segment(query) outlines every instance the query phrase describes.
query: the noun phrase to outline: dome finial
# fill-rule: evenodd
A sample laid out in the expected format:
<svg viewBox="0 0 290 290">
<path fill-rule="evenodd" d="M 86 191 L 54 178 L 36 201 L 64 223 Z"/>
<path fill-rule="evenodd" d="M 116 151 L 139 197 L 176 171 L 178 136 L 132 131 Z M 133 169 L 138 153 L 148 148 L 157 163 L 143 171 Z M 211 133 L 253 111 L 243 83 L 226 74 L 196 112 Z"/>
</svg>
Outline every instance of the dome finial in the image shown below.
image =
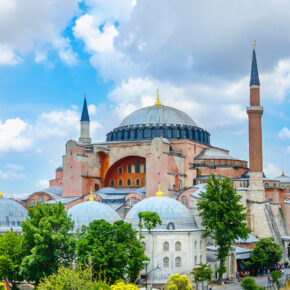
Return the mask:
<svg viewBox="0 0 290 290">
<path fill-rule="evenodd" d="M 284 169 L 282 169 L 282 176 L 285 176 Z"/>
<path fill-rule="evenodd" d="M 1 197 L 2 199 L 3 195 L 0 191 L 0 199 Z"/>
<path fill-rule="evenodd" d="M 158 192 L 156 192 L 156 196 L 160 197 L 164 196 L 164 194 L 161 190 L 161 185 L 159 180 L 158 182 Z"/>
<path fill-rule="evenodd" d="M 94 201 L 92 188 L 91 186 L 90 192 L 90 196 L 89 201 Z"/>
<path fill-rule="evenodd" d="M 253 50 L 255 50 L 256 41 L 254 39 L 253 42 Z"/>
<path fill-rule="evenodd" d="M 155 103 L 156 106 L 159 106 L 163 104 L 160 102 L 159 95 L 159 89 L 157 89 L 157 99 Z"/>
</svg>

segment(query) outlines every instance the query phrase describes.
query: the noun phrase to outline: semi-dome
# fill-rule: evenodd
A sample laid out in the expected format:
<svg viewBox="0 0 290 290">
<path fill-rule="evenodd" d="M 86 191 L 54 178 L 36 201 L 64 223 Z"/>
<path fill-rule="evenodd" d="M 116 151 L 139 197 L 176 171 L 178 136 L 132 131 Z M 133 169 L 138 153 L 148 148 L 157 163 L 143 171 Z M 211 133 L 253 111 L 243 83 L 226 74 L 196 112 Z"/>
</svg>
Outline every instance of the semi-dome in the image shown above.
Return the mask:
<svg viewBox="0 0 290 290">
<path fill-rule="evenodd" d="M 182 125 L 197 126 L 195 122 L 185 113 L 172 107 L 160 105 L 158 106 L 154 105 L 140 109 L 134 112 L 129 115 L 121 122 L 120 127 L 125 126 L 139 126 L 140 124 L 147 125 L 158 125 L 162 124 L 167 125 Z"/>
<path fill-rule="evenodd" d="M 8 231 L 12 229 L 14 231 L 22 231 L 21 224 L 21 222 L 25 220 L 27 217 L 27 211 L 23 205 L 12 199 L 0 197 L 0 232 L 4 232 Z"/>
<path fill-rule="evenodd" d="M 190 139 L 205 144 L 210 145 L 210 134 L 205 130 L 197 126 L 190 116 L 183 112 L 174 108 L 160 104 L 151 106 L 140 109 L 132 113 L 125 118 L 117 128 L 107 134 L 107 141 L 128 141 L 151 140 L 156 137 L 160 137 L 168 139 Z"/>
<path fill-rule="evenodd" d="M 197 229 L 197 225 L 195 219 L 191 214 L 188 208 L 184 206 L 181 202 L 169 197 L 159 196 L 155 196 L 143 200 L 137 203 L 128 213 L 125 219 L 125 221 L 132 224 L 133 228 L 138 229 L 138 212 L 149 211 L 156 212 L 160 217 L 162 221 L 162 224 L 157 226 L 154 230 L 191 230 Z"/>
<path fill-rule="evenodd" d="M 109 206 L 103 203 L 94 201 L 87 201 L 78 204 L 69 209 L 68 212 L 74 222 L 74 230 L 76 230 L 84 225 L 87 226 L 93 221 L 103 219 L 110 223 L 114 223 L 116 221 L 120 220 L 120 216 Z"/>
</svg>

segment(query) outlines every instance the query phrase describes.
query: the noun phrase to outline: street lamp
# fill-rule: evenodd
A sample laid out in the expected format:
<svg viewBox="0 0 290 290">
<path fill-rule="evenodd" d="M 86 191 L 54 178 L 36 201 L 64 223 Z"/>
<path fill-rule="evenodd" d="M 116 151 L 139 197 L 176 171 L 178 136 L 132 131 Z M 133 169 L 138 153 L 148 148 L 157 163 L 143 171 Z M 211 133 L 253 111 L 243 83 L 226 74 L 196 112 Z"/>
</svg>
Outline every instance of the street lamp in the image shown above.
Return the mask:
<svg viewBox="0 0 290 290">
<path fill-rule="evenodd" d="M 146 266 L 146 275 L 145 284 L 146 290 L 147 290 L 147 279 L 148 277 L 147 270 L 149 262 L 150 261 L 145 260 L 147 261 L 144 261 L 144 263 Z"/>
</svg>

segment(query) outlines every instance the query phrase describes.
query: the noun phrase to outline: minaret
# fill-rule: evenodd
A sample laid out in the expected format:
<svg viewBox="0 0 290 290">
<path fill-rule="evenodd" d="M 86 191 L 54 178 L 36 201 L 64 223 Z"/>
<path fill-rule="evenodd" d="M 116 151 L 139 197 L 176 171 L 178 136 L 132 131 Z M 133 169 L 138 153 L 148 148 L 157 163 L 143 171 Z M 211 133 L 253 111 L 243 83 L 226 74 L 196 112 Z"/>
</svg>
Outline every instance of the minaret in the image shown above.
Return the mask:
<svg viewBox="0 0 290 290">
<path fill-rule="evenodd" d="M 255 40 L 253 46 L 252 62 L 250 84 L 250 105 L 247 109 L 248 116 L 249 120 L 249 162 L 250 172 L 249 199 L 257 201 L 265 201 L 265 196 L 263 182 L 263 171 L 262 148 L 262 131 L 261 120 L 263 112 L 263 108 L 260 104 L 260 86 L 257 63 L 255 49 Z"/>
<path fill-rule="evenodd" d="M 84 97 L 84 101 L 82 113 L 80 123 L 81 134 L 80 135 L 79 142 L 86 145 L 91 144 L 90 131 L 90 121 L 89 116 L 86 99 L 86 94 Z"/>
</svg>

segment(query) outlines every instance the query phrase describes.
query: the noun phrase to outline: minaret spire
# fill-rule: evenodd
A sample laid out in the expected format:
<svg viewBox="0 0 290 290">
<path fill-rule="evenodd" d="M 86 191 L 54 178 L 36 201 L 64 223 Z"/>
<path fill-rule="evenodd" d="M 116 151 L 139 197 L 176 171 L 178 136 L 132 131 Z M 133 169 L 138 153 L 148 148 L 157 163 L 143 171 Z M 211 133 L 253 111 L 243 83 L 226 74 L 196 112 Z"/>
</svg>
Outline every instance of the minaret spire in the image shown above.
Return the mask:
<svg viewBox="0 0 290 290">
<path fill-rule="evenodd" d="M 89 116 L 87 103 L 86 98 L 86 94 L 84 94 L 84 100 L 82 112 L 80 123 L 81 132 L 80 136 L 79 141 L 80 142 L 86 145 L 91 143 L 90 132 L 90 120 Z"/>
<path fill-rule="evenodd" d="M 259 78 L 257 63 L 255 49 L 256 43 L 257 42 L 253 41 L 253 45 L 252 62 L 251 71 L 250 86 L 255 85 L 259 86 L 260 85 Z"/>
</svg>

